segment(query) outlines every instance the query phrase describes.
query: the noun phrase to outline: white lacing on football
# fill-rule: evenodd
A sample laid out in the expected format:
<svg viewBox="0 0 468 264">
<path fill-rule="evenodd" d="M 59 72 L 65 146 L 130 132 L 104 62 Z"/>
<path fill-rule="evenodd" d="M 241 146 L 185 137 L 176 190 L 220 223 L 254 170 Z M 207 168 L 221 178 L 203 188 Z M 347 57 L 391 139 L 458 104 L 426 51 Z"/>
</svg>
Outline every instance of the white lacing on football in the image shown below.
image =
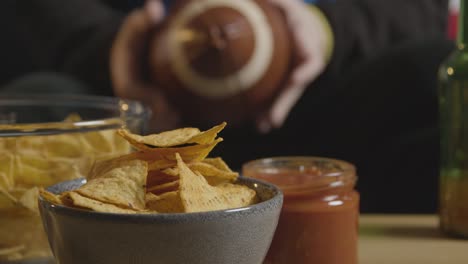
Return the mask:
<svg viewBox="0 0 468 264">
<path fill-rule="evenodd" d="M 171 60 L 171 65 L 174 72 L 180 81 L 188 88 L 200 96 L 212 98 L 223 98 L 235 95 L 250 88 L 263 77 L 270 65 L 272 59 L 274 46 L 273 33 L 270 25 L 263 11 L 254 1 L 248 0 L 199 0 L 189 2 L 178 14 L 171 23 L 168 33 L 168 43 Z M 192 67 L 184 54 L 182 45 L 178 39 L 177 34 L 194 18 L 210 9 L 224 7 L 233 9 L 242 14 L 250 25 L 253 31 L 255 43 L 252 55 L 246 64 L 236 72 L 228 76 L 217 78 L 204 76 L 195 71 Z"/>
</svg>

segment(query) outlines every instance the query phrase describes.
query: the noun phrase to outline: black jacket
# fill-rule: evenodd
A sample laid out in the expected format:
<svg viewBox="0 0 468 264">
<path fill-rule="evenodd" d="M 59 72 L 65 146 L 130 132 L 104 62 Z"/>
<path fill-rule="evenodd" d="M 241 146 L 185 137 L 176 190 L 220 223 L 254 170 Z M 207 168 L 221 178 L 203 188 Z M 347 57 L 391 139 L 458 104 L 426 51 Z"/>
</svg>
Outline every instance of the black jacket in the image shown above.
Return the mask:
<svg viewBox="0 0 468 264">
<path fill-rule="evenodd" d="M 448 10 L 448 0 L 443 0 L 336 0 L 323 3 L 318 5 L 328 17 L 334 31 L 336 45 L 330 69 L 341 71 L 369 57 L 380 53 L 387 48 L 398 43 L 417 38 L 439 34 L 446 31 Z"/>
</svg>

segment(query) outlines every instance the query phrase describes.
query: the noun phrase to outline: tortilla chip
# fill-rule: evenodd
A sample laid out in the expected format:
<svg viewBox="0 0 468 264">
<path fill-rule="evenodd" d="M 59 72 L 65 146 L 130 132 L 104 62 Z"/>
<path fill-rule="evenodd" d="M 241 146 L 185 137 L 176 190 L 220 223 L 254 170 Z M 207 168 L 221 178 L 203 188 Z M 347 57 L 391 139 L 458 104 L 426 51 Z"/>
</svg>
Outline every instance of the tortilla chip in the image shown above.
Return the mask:
<svg viewBox="0 0 468 264">
<path fill-rule="evenodd" d="M 48 186 L 60 181 L 70 179 L 83 177 L 79 170 L 77 162 L 75 159 L 59 158 L 50 159 L 44 156 L 39 155 L 35 153 L 22 153 L 17 155 L 16 156 L 15 165 L 13 170 L 14 172 L 13 176 L 15 180 L 15 185 L 30 186 Z"/>
<path fill-rule="evenodd" d="M 13 187 L 12 178 L 5 173 L 4 172 L 0 172 L 0 188 L 9 189 Z"/>
<path fill-rule="evenodd" d="M 205 178 L 209 185 L 213 186 L 217 186 L 222 184 L 232 182 L 228 180 L 223 178 L 213 177 L 205 177 Z M 197 173 L 199 173 L 198 171 Z"/>
<path fill-rule="evenodd" d="M 24 164 L 22 164 L 20 158 L 15 165 L 15 182 L 17 185 L 20 184 L 24 186 L 46 186 L 54 184 L 55 182 L 51 174 L 48 170 L 41 169 Z"/>
<path fill-rule="evenodd" d="M 185 144 L 195 143 L 200 144 L 209 144 L 213 142 L 216 138 L 219 132 L 220 132 L 224 129 L 227 124 L 228 123 L 224 122 L 219 125 L 215 126 L 212 128 L 208 130 L 202 132 L 194 136 L 188 140 Z"/>
<path fill-rule="evenodd" d="M 147 161 L 149 171 L 157 171 L 176 166 L 175 153 L 179 153 L 186 161 L 199 161 L 204 159 L 218 143 L 224 141 L 221 137 L 209 144 L 205 144 L 175 148 L 154 148 L 146 150 L 143 150 L 118 157 L 95 162 L 91 168 L 87 176 L 88 179 L 92 179 L 103 174 L 122 163 L 137 159 Z"/>
<path fill-rule="evenodd" d="M 16 206 L 18 201 L 16 197 L 15 197 L 11 194 L 5 189 L 1 187 L 0 188 L 0 211 L 3 210 L 12 208 Z"/>
<path fill-rule="evenodd" d="M 111 153 L 113 150 L 113 140 L 114 130 L 109 130 L 111 131 L 107 131 L 89 132 L 80 134 L 82 140 L 86 143 L 82 145 L 88 146 L 91 150 L 96 152 Z"/>
<path fill-rule="evenodd" d="M 0 246 L 0 260 L 2 256 L 8 256 L 10 257 L 16 253 L 17 255 L 27 247 L 23 244 L 12 246 L 4 247 L 1 243 Z"/>
<path fill-rule="evenodd" d="M 232 171 L 230 168 L 224 161 L 221 157 L 218 157 L 214 158 L 205 158 L 203 161 L 204 163 L 209 164 L 223 171 L 229 172 L 233 172 Z"/>
<path fill-rule="evenodd" d="M 70 198 L 70 193 L 73 191 L 68 191 L 61 193 L 59 196 L 61 203 L 66 206 L 71 207 L 75 207 L 75 206 L 71 197 Z"/>
<path fill-rule="evenodd" d="M 78 158 L 82 156 L 83 152 L 82 146 L 78 137 L 74 134 L 64 134 L 60 135 L 48 136 L 44 138 L 46 140 L 46 144 L 44 144 L 44 150 L 47 157 L 59 157 Z"/>
<path fill-rule="evenodd" d="M 204 177 L 200 173 L 194 172 L 187 166 L 178 154 L 176 154 L 177 164 L 179 171 L 180 181 L 179 186 L 181 200 L 186 212 L 199 212 L 217 210 L 221 210 L 241 207 L 250 204 L 255 196 L 255 191 L 245 189 L 241 186 L 235 186 L 232 184 L 221 185 L 221 187 L 214 186 L 210 186 Z M 240 192 L 241 196 L 237 197 L 233 197 L 236 192 Z"/>
<path fill-rule="evenodd" d="M 230 182 L 234 182 L 238 178 L 239 174 L 230 170 L 227 166 L 220 169 L 215 166 L 205 162 L 206 158 L 205 160 L 199 162 L 195 162 L 187 163 L 187 165 L 192 171 L 197 172 L 204 176 L 207 181 L 210 185 L 215 186 L 219 184 Z M 178 178 L 179 176 L 179 172 L 177 167 L 163 169 L 163 173 L 167 175 L 172 175 Z"/>
<path fill-rule="evenodd" d="M 161 184 L 159 185 L 155 185 L 146 189 L 147 192 L 150 192 L 157 195 L 162 195 L 160 194 L 173 191 L 177 191 L 179 187 L 179 180 L 177 180 L 170 182 Z"/>
<path fill-rule="evenodd" d="M 173 177 L 179 178 L 179 171 L 177 167 L 172 167 L 170 168 L 164 169 L 162 172 Z"/>
<path fill-rule="evenodd" d="M 45 155 L 36 153 L 35 152 L 31 152 L 29 153 L 23 153 L 16 155 L 17 164 L 25 165 L 41 170 L 48 170 L 50 165 L 49 164 L 49 160 Z"/>
<path fill-rule="evenodd" d="M 154 160 L 148 164 L 149 170 L 158 170 L 172 167 L 176 165 L 177 163 L 174 157 L 176 153 L 179 153 L 183 159 L 187 162 L 200 161 L 206 158 L 212 150 L 218 143 L 223 141 L 223 138 L 218 138 L 211 143 L 184 147 L 176 148 L 170 148 L 158 149 L 160 150 L 156 149 L 149 151 L 144 151 L 137 156 L 145 160 L 149 159 Z"/>
<path fill-rule="evenodd" d="M 158 185 L 160 185 L 168 183 L 175 181 L 179 179 L 178 175 L 171 175 L 164 172 L 166 171 L 162 171 L 156 170 L 158 171 L 149 171 L 147 177 L 147 190 L 152 187 Z"/>
<path fill-rule="evenodd" d="M 129 131 L 125 129 L 120 129 L 116 132 L 128 141 L 132 145 L 138 149 L 146 149 L 154 147 L 170 147 L 185 144 L 188 140 L 194 136 L 199 134 L 200 130 L 197 128 L 193 128 L 190 127 L 186 128 L 182 128 L 163 132 L 158 134 L 154 134 L 145 136 L 134 134 Z"/>
<path fill-rule="evenodd" d="M 53 193 L 49 192 L 46 190 L 42 188 L 40 190 L 39 188 L 39 193 L 42 198 L 47 201 L 53 204 L 62 205 L 63 205 L 63 203 L 61 199 L 60 195 L 57 195 Z"/>
<path fill-rule="evenodd" d="M 218 191 L 228 202 L 231 208 L 238 208 L 248 206 L 254 204 L 259 201 L 255 191 L 246 186 L 237 184 L 228 183 L 224 183 L 216 186 Z"/>
<path fill-rule="evenodd" d="M 180 213 L 184 212 L 184 207 L 182 204 L 180 196 L 178 191 L 173 191 L 171 192 L 167 192 L 160 195 L 156 195 L 152 193 L 147 193 L 146 198 L 146 205 L 149 210 L 156 211 L 160 213 Z"/>
<path fill-rule="evenodd" d="M 193 162 L 188 164 L 189 168 L 193 171 L 198 172 L 204 176 L 208 179 L 209 178 L 215 177 L 223 180 L 233 182 L 237 179 L 239 175 L 237 172 L 221 170 L 214 166 L 203 161 L 199 162 Z"/>
<path fill-rule="evenodd" d="M 179 185 L 180 191 L 180 195 L 182 203 L 186 212 L 199 212 L 225 209 L 229 208 L 229 206 L 224 199 L 216 190 L 215 187 L 210 186 L 206 180 L 201 174 L 191 171 L 189 167 L 184 163 L 179 154 L 176 154 L 177 164 L 179 171 L 180 181 Z"/>
<path fill-rule="evenodd" d="M 86 197 L 106 203 L 110 203 L 124 208 L 144 210 L 145 206 L 145 194 L 147 170 L 147 163 L 139 160 L 135 160 L 119 164 L 112 169 L 96 178 L 91 179 L 85 184 L 75 191 Z"/>
<path fill-rule="evenodd" d="M 111 170 L 116 167 L 120 164 L 131 160 L 133 159 L 124 159 L 121 157 L 116 157 L 114 158 L 107 159 L 101 160 L 95 160 L 88 173 L 86 177 L 88 181 L 92 179 L 97 178 Z"/>
<path fill-rule="evenodd" d="M 90 209 L 97 212 L 110 213 L 114 213 L 133 214 L 138 213 L 138 211 L 129 209 L 121 208 L 113 204 L 104 203 L 81 195 L 75 192 L 69 192 L 62 198 L 70 200 L 73 205 L 77 207 L 83 208 Z"/>
<path fill-rule="evenodd" d="M 184 212 L 199 212 L 225 209 L 226 207 L 223 200 L 218 195 L 214 187 L 210 186 L 202 175 L 194 173 L 184 162 L 177 152 L 176 156 L 180 179 L 179 185 L 181 201 L 184 207 Z"/>
<path fill-rule="evenodd" d="M 34 212 L 38 212 L 37 199 L 38 201 L 39 194 L 39 190 L 37 187 L 33 187 L 25 192 L 24 193 L 20 198 L 19 200 L 19 204 L 24 207 Z"/>
<path fill-rule="evenodd" d="M 121 138 L 125 140 L 133 147 L 137 150 L 151 149 L 151 147 L 146 145 L 143 143 L 139 142 L 139 139 L 143 136 L 135 134 L 134 134 L 129 131 L 126 129 L 118 129 L 116 132 Z"/>
<path fill-rule="evenodd" d="M 3 187 L 7 189 L 12 188 L 13 188 L 14 184 L 15 184 L 13 175 L 14 171 L 14 156 L 10 153 L 0 153 L 0 187 Z"/>
<path fill-rule="evenodd" d="M 192 128 L 192 127 L 176 129 L 175 130 L 167 131 L 161 133 L 144 136 L 133 134 L 127 130 L 123 129 L 119 129 L 117 133 L 127 140 L 136 148 L 141 150 L 150 148 L 155 147 L 159 148 L 163 148 L 179 146 L 187 144 L 209 144 L 213 142 L 220 131 L 223 130 L 227 123 L 223 122 L 223 123 L 212 128 L 206 131 L 201 132 L 198 128 Z"/>
</svg>

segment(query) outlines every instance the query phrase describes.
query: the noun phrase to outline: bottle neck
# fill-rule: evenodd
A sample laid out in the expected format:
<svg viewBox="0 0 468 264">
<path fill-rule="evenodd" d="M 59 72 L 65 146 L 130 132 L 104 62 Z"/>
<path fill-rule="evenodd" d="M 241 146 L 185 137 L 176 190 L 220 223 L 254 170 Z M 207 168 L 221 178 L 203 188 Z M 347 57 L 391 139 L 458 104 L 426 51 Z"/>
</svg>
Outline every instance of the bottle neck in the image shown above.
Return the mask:
<svg viewBox="0 0 468 264">
<path fill-rule="evenodd" d="M 458 30 L 457 37 L 457 44 L 460 46 L 466 46 L 466 45 L 468 41 L 468 0 L 460 0 L 460 9 L 458 17 L 458 27 L 457 32 Z"/>
</svg>

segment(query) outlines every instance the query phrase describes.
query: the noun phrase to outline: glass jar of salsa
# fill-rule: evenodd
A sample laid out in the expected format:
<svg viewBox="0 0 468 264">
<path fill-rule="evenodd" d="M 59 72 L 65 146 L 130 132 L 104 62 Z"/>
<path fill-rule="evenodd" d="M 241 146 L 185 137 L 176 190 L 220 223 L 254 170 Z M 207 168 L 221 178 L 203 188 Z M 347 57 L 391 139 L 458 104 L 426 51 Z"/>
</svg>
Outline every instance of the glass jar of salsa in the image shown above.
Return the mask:
<svg viewBox="0 0 468 264">
<path fill-rule="evenodd" d="M 243 165 L 242 172 L 243 176 L 261 179 L 277 185 L 284 192 L 284 202 L 277 229 L 271 246 L 264 263 L 273 264 L 293 263 L 298 264 L 306 263 L 323 264 L 357 264 L 358 220 L 359 214 L 359 195 L 354 189 L 357 178 L 355 167 L 347 162 L 333 159 L 314 157 L 275 157 L 251 161 Z"/>
</svg>

